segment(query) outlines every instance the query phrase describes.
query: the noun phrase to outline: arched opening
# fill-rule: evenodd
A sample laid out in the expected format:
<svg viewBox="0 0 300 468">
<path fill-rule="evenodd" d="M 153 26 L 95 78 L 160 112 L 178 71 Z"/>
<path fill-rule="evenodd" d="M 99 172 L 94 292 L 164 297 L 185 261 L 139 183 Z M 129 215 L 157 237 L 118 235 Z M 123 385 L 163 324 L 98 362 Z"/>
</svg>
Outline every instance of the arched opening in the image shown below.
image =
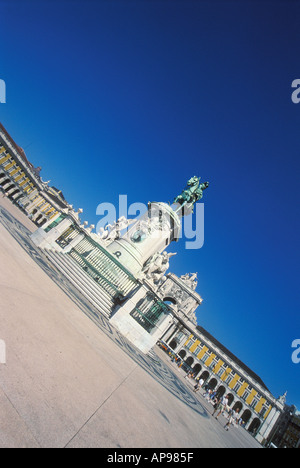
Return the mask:
<svg viewBox="0 0 300 468">
<path fill-rule="evenodd" d="M 36 218 L 35 223 L 38 224 L 39 224 L 39 220 L 40 222 L 43 216 L 41 214 Z"/>
<path fill-rule="evenodd" d="M 12 198 L 19 193 L 20 193 L 19 189 L 15 189 L 9 196 L 11 198 Z"/>
<path fill-rule="evenodd" d="M 7 192 L 17 187 L 15 185 L 11 183 L 8 187 L 5 188 L 6 193 Z"/>
<path fill-rule="evenodd" d="M 248 423 L 251 417 L 251 415 L 252 415 L 250 410 L 248 409 L 246 409 L 243 413 L 241 417 L 241 418 L 244 422 L 246 424 Z"/>
<path fill-rule="evenodd" d="M 191 372 L 192 370 L 192 365 L 194 361 L 194 359 L 190 356 L 183 362 L 182 369 L 186 372 Z"/>
<path fill-rule="evenodd" d="M 243 404 L 239 401 L 237 401 L 234 405 L 232 409 L 235 411 L 239 411 L 237 412 L 241 413 L 243 406 Z"/>
<path fill-rule="evenodd" d="M 177 304 L 176 300 L 172 297 L 168 296 L 164 298 L 163 301 L 163 302 L 168 303 L 175 305 Z"/>
<path fill-rule="evenodd" d="M 200 364 L 199 363 L 195 364 L 195 365 L 193 369 L 193 371 L 196 377 L 197 377 L 202 368 Z"/>
<path fill-rule="evenodd" d="M 248 429 L 248 432 L 255 435 L 258 431 L 261 425 L 261 422 L 259 418 L 255 418 L 251 423 Z"/>
<path fill-rule="evenodd" d="M 184 359 L 186 355 L 186 351 L 182 349 L 178 354 L 181 359 Z"/>
<path fill-rule="evenodd" d="M 176 348 L 178 344 L 176 340 L 172 340 L 169 344 L 169 347 L 174 350 L 176 349 L 174 348 Z"/>
<path fill-rule="evenodd" d="M 231 406 L 234 400 L 234 396 L 231 394 L 226 395 L 228 396 L 228 406 Z"/>
<path fill-rule="evenodd" d="M 226 391 L 226 388 L 225 387 L 221 385 L 217 390 L 216 397 L 218 398 L 222 398 L 224 395 Z"/>
<path fill-rule="evenodd" d="M 186 365 L 190 367 L 191 367 L 194 362 L 194 361 L 193 357 L 189 356 L 185 361 Z"/>
<path fill-rule="evenodd" d="M 217 379 L 213 378 L 209 381 L 208 386 L 208 387 L 210 390 L 214 390 L 217 385 Z"/>
<path fill-rule="evenodd" d="M 206 381 L 209 377 L 209 372 L 207 371 L 205 371 L 201 374 L 200 379 L 201 380 L 202 378 L 205 384 Z"/>
<path fill-rule="evenodd" d="M 47 221 L 48 220 L 44 218 L 40 223 L 39 226 L 42 227 Z"/>
<path fill-rule="evenodd" d="M 185 361 L 187 365 L 191 366 L 192 365 L 194 361 L 193 357 L 189 356 L 186 360 L 187 361 Z"/>
</svg>

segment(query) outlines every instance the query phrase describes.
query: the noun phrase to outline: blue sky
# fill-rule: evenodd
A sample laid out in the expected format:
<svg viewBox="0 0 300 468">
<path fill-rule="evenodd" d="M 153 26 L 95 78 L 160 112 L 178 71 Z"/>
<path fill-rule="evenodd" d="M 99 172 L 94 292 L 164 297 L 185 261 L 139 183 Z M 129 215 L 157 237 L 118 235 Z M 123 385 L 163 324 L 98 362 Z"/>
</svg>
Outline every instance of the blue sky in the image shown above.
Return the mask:
<svg viewBox="0 0 300 468">
<path fill-rule="evenodd" d="M 0 79 L 5 80 L 7 89 L 6 104 L 0 104 L 0 120 L 36 166 L 42 165 L 42 177 L 62 189 L 69 202 L 84 209 L 83 220 L 97 224 L 96 208 L 100 202 L 118 203 L 119 194 L 128 194 L 128 202 L 170 201 L 181 192 L 190 176 L 198 175 L 211 183 L 203 198 L 205 205 L 205 243 L 201 250 L 186 250 L 183 240 L 168 249 L 179 253 L 171 261 L 171 270 L 177 274 L 199 271 L 198 291 L 205 300 L 197 313 L 199 323 L 260 375 L 276 397 L 288 389 L 288 402 L 300 408 L 299 383 L 300 366 L 292 363 L 292 341 L 300 338 L 299 301 L 299 139 L 300 106 L 291 102 L 291 82 L 299 77 L 300 4 L 294 1 L 180 1 L 172 0 L 48 1 L 0 1 L 1 28 Z"/>
</svg>

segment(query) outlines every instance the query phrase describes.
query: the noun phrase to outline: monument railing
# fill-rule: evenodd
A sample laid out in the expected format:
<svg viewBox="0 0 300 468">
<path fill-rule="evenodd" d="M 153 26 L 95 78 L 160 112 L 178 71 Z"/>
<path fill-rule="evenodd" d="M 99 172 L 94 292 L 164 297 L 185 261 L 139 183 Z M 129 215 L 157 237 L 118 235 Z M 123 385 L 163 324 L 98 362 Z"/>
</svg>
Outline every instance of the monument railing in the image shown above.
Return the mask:
<svg viewBox="0 0 300 468">
<path fill-rule="evenodd" d="M 170 313 L 169 307 L 163 302 L 158 300 L 154 297 L 148 295 L 141 303 L 134 308 L 130 314 L 147 332 L 151 334 L 158 328 L 159 324 L 164 316 Z"/>
<path fill-rule="evenodd" d="M 138 282 L 134 277 L 123 265 L 101 246 L 89 238 L 85 238 L 74 247 L 69 253 L 72 258 L 111 296 L 113 300 L 120 299 L 127 296 L 136 286 Z"/>
<path fill-rule="evenodd" d="M 130 314 L 132 318 L 134 318 L 138 324 L 139 323 L 148 333 L 150 333 L 156 328 L 156 324 L 149 319 L 146 315 L 137 308 L 135 308 Z"/>
</svg>

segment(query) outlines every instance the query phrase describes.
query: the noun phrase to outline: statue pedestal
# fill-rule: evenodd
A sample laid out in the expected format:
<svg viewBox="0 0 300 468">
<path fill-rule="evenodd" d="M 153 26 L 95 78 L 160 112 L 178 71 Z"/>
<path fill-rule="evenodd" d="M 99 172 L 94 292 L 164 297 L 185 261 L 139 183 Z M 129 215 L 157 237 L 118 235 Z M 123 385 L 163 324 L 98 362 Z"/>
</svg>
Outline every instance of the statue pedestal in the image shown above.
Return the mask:
<svg viewBox="0 0 300 468">
<path fill-rule="evenodd" d="M 54 228 L 48 232 L 45 232 L 44 228 L 39 228 L 30 236 L 32 240 L 36 246 L 42 249 L 52 249 L 58 251 L 62 251 L 62 249 L 56 242 L 59 237 L 71 226 L 73 222 L 71 218 L 67 218 L 62 221 Z"/>
<path fill-rule="evenodd" d="M 174 212 L 170 206 L 164 203 L 151 203 L 147 213 L 138 220 L 137 220 L 123 237 L 111 243 L 106 249 L 113 255 L 137 278 L 141 277 L 142 270 L 147 262 L 152 256 L 165 250 L 168 245 L 174 240 L 178 240 L 181 224 L 179 216 Z"/>
<path fill-rule="evenodd" d="M 151 286 L 144 282 L 139 288 L 123 305 L 118 308 L 110 320 L 114 327 L 120 331 L 130 342 L 142 352 L 146 354 L 156 343 L 168 328 L 172 321 L 172 314 L 168 307 L 154 294 Z"/>
</svg>

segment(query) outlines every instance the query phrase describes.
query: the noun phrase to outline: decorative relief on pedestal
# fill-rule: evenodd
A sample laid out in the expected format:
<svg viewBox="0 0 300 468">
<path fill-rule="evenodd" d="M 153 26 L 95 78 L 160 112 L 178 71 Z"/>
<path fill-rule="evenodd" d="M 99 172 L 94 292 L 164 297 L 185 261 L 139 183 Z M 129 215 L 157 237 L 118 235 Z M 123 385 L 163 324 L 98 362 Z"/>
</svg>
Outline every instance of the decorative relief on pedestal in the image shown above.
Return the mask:
<svg viewBox="0 0 300 468">
<path fill-rule="evenodd" d="M 187 274 L 179 278 L 170 272 L 167 276 L 163 284 L 158 288 L 157 293 L 164 301 L 169 301 L 175 305 L 176 305 L 176 312 L 179 317 L 187 318 L 197 326 L 197 320 L 195 315 L 195 311 L 202 302 L 202 299 L 199 294 L 195 292 L 197 284 L 197 274 Z"/>
<path fill-rule="evenodd" d="M 164 253 L 154 255 L 143 271 L 146 278 L 154 283 L 154 285 L 158 286 L 166 279 L 165 274 L 169 268 L 169 260 L 171 257 L 176 255 L 176 253 L 172 253 L 162 252 Z"/>
</svg>

